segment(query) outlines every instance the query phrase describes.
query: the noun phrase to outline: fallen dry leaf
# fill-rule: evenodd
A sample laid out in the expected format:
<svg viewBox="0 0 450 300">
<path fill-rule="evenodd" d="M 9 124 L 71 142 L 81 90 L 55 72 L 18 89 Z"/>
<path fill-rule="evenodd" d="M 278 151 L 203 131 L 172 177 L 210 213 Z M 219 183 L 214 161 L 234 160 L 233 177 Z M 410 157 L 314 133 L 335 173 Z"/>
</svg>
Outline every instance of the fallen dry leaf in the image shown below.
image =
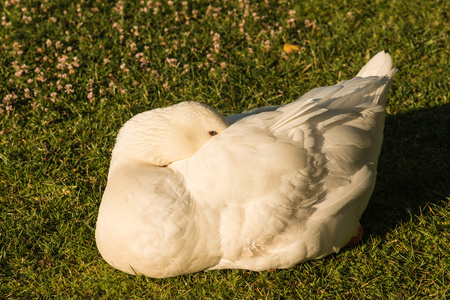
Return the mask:
<svg viewBox="0 0 450 300">
<path fill-rule="evenodd" d="M 300 52 L 300 47 L 295 45 L 292 45 L 288 43 L 285 43 L 283 46 L 283 51 L 289 54 L 295 51 Z"/>
</svg>

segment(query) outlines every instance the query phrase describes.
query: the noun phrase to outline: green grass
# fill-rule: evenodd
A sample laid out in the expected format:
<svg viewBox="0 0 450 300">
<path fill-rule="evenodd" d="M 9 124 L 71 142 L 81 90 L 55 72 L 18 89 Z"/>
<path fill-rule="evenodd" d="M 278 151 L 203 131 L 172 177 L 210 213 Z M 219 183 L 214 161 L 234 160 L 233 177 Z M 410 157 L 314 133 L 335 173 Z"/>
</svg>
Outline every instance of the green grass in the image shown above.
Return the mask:
<svg viewBox="0 0 450 300">
<path fill-rule="evenodd" d="M 441 299 L 450 297 L 450 158 L 449 41 L 450 23 L 448 1 L 324 1 L 188 1 L 187 6 L 178 1 L 172 5 L 162 1 L 56 1 L 9 0 L 0 2 L 0 177 L 0 299 L 54 298 L 167 299 L 179 298 L 206 299 L 376 298 L 389 299 L 428 298 Z M 136 113 L 186 100 L 202 101 L 228 114 L 256 107 L 290 102 L 313 87 L 332 84 L 355 75 L 372 54 L 387 49 L 399 70 L 389 95 L 384 143 L 380 159 L 377 185 L 370 203 L 361 220 L 367 234 L 357 246 L 321 260 L 304 263 L 292 269 L 258 273 L 242 270 L 209 271 L 167 279 L 154 279 L 127 275 L 112 268 L 102 260 L 95 246 L 94 231 L 99 204 L 106 181 L 111 151 L 117 131 L 125 121 Z M 302 51 L 287 55 L 281 50 L 285 42 L 299 46 Z"/>
</svg>

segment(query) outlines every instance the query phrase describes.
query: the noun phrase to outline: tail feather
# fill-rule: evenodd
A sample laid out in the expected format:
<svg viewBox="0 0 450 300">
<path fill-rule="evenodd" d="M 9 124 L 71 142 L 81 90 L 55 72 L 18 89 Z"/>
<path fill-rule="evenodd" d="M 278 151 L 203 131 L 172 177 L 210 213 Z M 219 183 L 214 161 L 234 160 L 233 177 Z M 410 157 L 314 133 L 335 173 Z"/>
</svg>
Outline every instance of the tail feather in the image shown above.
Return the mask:
<svg viewBox="0 0 450 300">
<path fill-rule="evenodd" d="M 392 68 L 392 59 L 389 54 L 388 54 L 383 51 L 381 51 L 374 56 L 360 71 L 356 76 L 359 77 L 382 76 L 387 76 L 391 72 Z"/>
</svg>

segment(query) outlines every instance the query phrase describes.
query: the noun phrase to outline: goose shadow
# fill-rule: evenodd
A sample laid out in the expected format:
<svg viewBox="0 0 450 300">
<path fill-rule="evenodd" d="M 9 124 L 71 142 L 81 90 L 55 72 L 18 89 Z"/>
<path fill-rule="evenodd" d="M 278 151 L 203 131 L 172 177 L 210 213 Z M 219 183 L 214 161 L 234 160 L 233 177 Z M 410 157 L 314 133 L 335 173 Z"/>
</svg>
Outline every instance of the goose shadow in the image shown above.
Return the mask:
<svg viewBox="0 0 450 300">
<path fill-rule="evenodd" d="M 450 194 L 450 103 L 445 105 L 405 113 L 386 116 L 383 145 L 378 164 L 378 173 L 376 187 L 366 210 L 362 217 L 361 222 L 365 228 L 365 232 L 372 235 L 384 236 L 401 223 L 411 220 L 411 216 L 417 215 L 430 204 L 434 204 L 444 207 L 448 201 L 444 201 Z"/>
</svg>

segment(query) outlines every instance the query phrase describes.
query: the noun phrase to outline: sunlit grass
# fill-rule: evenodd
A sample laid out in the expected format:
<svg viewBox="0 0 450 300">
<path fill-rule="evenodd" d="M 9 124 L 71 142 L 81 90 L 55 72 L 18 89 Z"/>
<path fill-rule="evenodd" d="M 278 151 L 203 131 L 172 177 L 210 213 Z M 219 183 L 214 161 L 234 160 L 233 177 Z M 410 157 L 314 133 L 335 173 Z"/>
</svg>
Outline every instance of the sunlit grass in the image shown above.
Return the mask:
<svg viewBox="0 0 450 300">
<path fill-rule="evenodd" d="M 38 1 L 11 0 L 0 3 L 0 204 L 0 299 L 57 298 L 209 298 L 213 299 L 248 298 L 449 298 L 450 240 L 450 171 L 449 38 L 450 24 L 447 1 L 364 1 L 356 2 L 302 1 L 126 1 Z M 108 170 L 110 154 L 117 131 L 124 122 L 136 113 L 186 100 L 202 101 L 228 114 L 261 106 L 288 103 L 315 86 L 332 84 L 355 75 L 371 56 L 381 50 L 389 51 L 398 70 L 388 100 L 385 140 L 380 159 L 377 187 L 362 220 L 366 234 L 359 246 L 321 260 L 304 263 L 295 268 L 261 273 L 238 270 L 209 271 L 167 279 L 153 279 L 127 275 L 113 269 L 102 260 L 95 247 L 94 230 L 97 213 Z M 282 50 L 286 42 L 300 49 L 288 54 Z"/>
</svg>

